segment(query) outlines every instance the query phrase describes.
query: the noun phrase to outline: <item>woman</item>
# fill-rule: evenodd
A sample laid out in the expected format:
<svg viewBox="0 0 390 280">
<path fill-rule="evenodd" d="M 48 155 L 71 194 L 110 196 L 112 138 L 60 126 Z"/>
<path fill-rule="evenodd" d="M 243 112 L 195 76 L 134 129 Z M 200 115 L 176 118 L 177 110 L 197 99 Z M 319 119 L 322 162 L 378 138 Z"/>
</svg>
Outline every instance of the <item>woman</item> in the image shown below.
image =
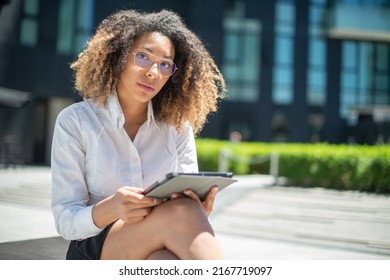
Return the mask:
<svg viewBox="0 0 390 280">
<path fill-rule="evenodd" d="M 194 135 L 201 130 L 209 113 L 217 110 L 217 100 L 225 95 L 225 82 L 213 60 L 198 37 L 186 27 L 178 15 L 166 10 L 156 13 L 141 13 L 131 10 L 124 10 L 111 15 L 102 22 L 84 50 L 70 67 L 75 71 L 75 87 L 84 100 L 65 108 L 58 116 L 53 137 L 52 156 L 52 206 L 57 230 L 63 238 L 71 240 L 66 259 L 220 259 L 223 255 L 207 218 L 212 210 L 217 188 L 213 186 L 203 202 L 189 189 L 183 194 L 174 193 L 169 201 L 143 196 L 143 189 L 171 172 L 198 172 Z"/>
</svg>

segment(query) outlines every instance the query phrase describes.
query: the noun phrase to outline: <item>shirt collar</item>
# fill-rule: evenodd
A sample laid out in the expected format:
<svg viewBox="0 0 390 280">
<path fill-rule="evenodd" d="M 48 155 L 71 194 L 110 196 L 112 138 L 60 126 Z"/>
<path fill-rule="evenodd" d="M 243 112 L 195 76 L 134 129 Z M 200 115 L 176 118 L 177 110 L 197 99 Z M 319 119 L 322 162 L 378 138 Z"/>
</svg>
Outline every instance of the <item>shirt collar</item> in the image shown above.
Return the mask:
<svg viewBox="0 0 390 280">
<path fill-rule="evenodd" d="M 111 116 L 113 126 L 119 128 L 123 127 L 125 120 L 123 112 L 118 99 L 118 98 L 116 91 L 113 95 L 109 95 L 107 102 L 107 106 Z M 152 102 L 151 99 L 148 103 L 147 116 L 147 128 L 149 128 L 150 124 L 151 123 L 153 123 L 159 130 L 159 127 L 156 122 L 155 120 Z"/>
<path fill-rule="evenodd" d="M 148 128 L 151 122 L 159 129 L 159 127 L 156 122 L 155 119 L 153 107 L 152 101 L 150 99 L 148 103 L 147 121 L 147 126 Z"/>
</svg>

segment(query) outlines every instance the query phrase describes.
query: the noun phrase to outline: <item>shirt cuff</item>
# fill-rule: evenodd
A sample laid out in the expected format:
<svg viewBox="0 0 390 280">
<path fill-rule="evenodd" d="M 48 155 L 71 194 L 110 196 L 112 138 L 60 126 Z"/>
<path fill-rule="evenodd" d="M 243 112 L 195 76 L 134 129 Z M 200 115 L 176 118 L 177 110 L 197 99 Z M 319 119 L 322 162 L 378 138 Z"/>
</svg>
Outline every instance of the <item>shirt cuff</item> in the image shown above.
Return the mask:
<svg viewBox="0 0 390 280">
<path fill-rule="evenodd" d="M 95 205 L 90 205 L 78 211 L 75 221 L 76 227 L 76 229 L 77 227 L 79 232 L 84 232 L 86 236 L 83 236 L 83 238 L 87 238 L 99 234 L 103 229 L 96 226 L 93 221 L 92 214 L 92 210 L 94 206 Z"/>
</svg>

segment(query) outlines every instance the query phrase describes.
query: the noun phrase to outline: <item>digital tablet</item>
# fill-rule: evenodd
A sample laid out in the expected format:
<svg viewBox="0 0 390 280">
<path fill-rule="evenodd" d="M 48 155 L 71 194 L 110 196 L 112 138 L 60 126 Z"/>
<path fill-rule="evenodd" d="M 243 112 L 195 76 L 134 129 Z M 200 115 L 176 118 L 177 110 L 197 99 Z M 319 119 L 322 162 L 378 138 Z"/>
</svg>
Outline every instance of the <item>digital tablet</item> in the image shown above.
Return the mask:
<svg viewBox="0 0 390 280">
<path fill-rule="evenodd" d="M 237 181 L 238 180 L 233 179 L 233 174 L 229 172 L 228 173 L 218 172 L 200 172 L 198 173 L 171 173 L 167 174 L 165 178 L 161 181 L 159 181 L 150 186 L 145 189 L 144 193 L 146 196 L 164 198 L 169 198 L 171 194 L 175 192 L 180 193 L 187 189 L 190 189 L 197 193 L 202 201 L 205 199 L 207 194 L 212 186 L 218 186 L 219 190 L 220 191 L 226 187 Z"/>
</svg>

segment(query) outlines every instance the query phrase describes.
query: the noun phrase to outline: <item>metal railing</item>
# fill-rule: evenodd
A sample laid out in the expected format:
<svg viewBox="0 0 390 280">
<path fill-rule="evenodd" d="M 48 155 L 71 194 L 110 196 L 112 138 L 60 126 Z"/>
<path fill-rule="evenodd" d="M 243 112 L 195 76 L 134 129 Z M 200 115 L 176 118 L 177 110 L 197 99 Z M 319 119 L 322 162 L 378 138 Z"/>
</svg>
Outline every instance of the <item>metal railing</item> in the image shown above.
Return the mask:
<svg viewBox="0 0 390 280">
<path fill-rule="evenodd" d="M 242 156 L 234 154 L 232 150 L 227 147 L 223 147 L 219 152 L 218 165 L 218 172 L 228 172 L 229 166 L 229 161 L 233 161 L 238 163 L 250 165 L 256 165 L 265 163 L 269 161 L 270 163 L 269 171 L 269 175 L 274 176 L 274 184 L 275 184 L 279 175 L 279 155 L 276 153 L 271 153 L 270 155 L 262 156 L 258 156 L 250 159 L 246 156 Z"/>
</svg>

